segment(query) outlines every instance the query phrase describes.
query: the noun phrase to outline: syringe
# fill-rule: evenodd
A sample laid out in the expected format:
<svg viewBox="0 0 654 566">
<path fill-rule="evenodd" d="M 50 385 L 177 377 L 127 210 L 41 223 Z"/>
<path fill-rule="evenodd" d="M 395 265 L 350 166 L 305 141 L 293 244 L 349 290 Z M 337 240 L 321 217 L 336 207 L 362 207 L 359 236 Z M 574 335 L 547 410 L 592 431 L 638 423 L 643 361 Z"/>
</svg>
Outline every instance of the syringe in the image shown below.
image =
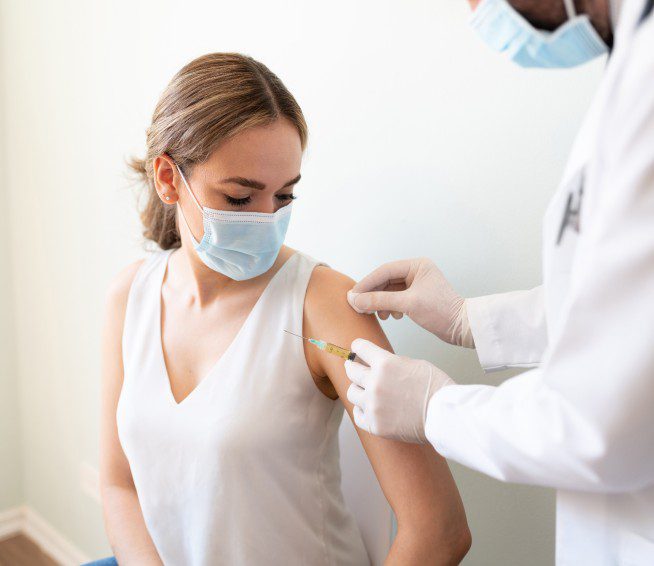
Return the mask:
<svg viewBox="0 0 654 566">
<path fill-rule="evenodd" d="M 291 332 L 285 329 L 284 331 L 294 336 L 302 338 L 325 352 L 332 354 L 347 360 L 355 361 L 360 361 L 357 357 L 355 353 L 348 349 L 317 339 L 305 337 Z"/>
</svg>

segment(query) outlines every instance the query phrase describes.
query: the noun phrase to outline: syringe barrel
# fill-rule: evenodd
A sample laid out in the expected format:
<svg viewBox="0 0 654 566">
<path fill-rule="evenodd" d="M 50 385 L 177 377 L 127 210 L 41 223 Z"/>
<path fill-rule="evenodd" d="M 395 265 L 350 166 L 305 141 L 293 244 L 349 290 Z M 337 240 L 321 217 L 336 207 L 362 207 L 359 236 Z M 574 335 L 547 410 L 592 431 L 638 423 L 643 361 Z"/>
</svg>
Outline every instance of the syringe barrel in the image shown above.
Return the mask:
<svg viewBox="0 0 654 566">
<path fill-rule="evenodd" d="M 327 352 L 340 357 L 346 360 L 351 359 L 350 356 L 354 354 L 348 349 L 329 343 L 327 343 L 325 350 Z"/>
</svg>

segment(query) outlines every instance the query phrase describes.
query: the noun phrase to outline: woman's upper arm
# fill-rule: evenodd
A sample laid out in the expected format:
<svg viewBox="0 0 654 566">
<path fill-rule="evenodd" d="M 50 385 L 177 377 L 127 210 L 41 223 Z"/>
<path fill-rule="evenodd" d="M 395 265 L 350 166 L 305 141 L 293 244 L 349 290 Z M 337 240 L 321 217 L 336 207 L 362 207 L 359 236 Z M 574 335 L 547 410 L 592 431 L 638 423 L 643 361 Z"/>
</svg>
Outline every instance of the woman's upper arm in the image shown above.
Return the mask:
<svg viewBox="0 0 654 566">
<path fill-rule="evenodd" d="M 119 441 L 116 423 L 116 411 L 123 381 L 122 344 L 122 334 L 128 295 L 130 287 L 142 260 L 140 260 L 123 269 L 112 282 L 106 295 L 101 345 L 101 374 L 100 453 L 100 476 L 101 488 L 110 485 L 115 485 L 132 488 L 133 484 L 130 468 Z"/>
<path fill-rule="evenodd" d="M 409 444 L 374 436 L 356 427 L 357 432 L 384 493 L 398 518 L 398 535 L 406 524 L 414 536 L 419 534 L 414 531 L 424 529 L 424 534 L 429 537 L 436 531 L 442 533 L 451 529 L 458 531 L 467 529 L 465 514 L 459 494 L 446 462 L 430 445 Z M 313 336 L 348 348 L 355 338 L 365 338 L 388 350 L 392 349 L 375 316 L 358 314 L 346 302 L 346 293 L 355 284 L 351 279 L 328 268 L 319 266 L 315 268 L 307 292 L 305 304 L 304 328 L 305 336 Z M 325 375 L 330 379 L 348 414 L 352 420 L 353 405 L 346 399 L 350 382 L 345 372 L 343 359 L 315 349 L 306 351 L 310 357 L 309 364 L 318 375 Z"/>
</svg>

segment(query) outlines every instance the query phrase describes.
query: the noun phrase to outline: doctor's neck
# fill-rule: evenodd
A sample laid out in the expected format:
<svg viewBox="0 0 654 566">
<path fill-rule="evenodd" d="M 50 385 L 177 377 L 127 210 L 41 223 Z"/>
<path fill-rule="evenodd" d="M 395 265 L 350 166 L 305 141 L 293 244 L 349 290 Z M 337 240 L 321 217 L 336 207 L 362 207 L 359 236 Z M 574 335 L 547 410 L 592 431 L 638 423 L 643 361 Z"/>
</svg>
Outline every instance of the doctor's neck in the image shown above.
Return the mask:
<svg viewBox="0 0 654 566">
<path fill-rule="evenodd" d="M 564 0 L 507 0 L 511 5 L 532 24 L 537 28 L 549 31 L 556 29 L 568 20 Z M 574 4 L 578 14 L 586 14 L 602 39 L 610 46 L 613 38 L 611 16 L 609 0 L 574 0 Z M 471 6 L 474 10 L 482 0 L 469 0 Z"/>
</svg>

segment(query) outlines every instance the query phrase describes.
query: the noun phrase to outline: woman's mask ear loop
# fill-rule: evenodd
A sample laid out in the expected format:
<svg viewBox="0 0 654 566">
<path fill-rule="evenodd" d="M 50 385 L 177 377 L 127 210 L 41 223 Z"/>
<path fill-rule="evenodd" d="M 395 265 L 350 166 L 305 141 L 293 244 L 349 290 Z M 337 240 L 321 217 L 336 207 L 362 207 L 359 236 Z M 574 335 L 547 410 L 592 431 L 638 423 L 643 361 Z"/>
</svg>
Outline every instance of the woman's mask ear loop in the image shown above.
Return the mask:
<svg viewBox="0 0 654 566">
<path fill-rule="evenodd" d="M 577 15 L 576 9 L 574 4 L 574 0 L 563 0 L 568 20 L 569 21 L 576 17 Z"/>
<path fill-rule="evenodd" d="M 197 199 L 191 190 L 189 185 L 186 179 L 179 166 L 175 162 L 175 167 L 176 167 L 188 192 L 192 198 L 194 202 L 199 209 L 202 214 L 203 212 L 203 208 L 199 203 Z M 196 246 L 200 244 L 195 238 L 182 209 L 179 198 L 177 202 L 177 207 L 190 235 Z"/>
<path fill-rule="evenodd" d="M 203 212 L 203 209 L 194 194 L 191 190 L 189 185 L 180 167 L 175 163 L 175 165 L 180 175 L 187 190 L 191 196 L 196 205 L 200 211 L 201 212 Z"/>
</svg>

